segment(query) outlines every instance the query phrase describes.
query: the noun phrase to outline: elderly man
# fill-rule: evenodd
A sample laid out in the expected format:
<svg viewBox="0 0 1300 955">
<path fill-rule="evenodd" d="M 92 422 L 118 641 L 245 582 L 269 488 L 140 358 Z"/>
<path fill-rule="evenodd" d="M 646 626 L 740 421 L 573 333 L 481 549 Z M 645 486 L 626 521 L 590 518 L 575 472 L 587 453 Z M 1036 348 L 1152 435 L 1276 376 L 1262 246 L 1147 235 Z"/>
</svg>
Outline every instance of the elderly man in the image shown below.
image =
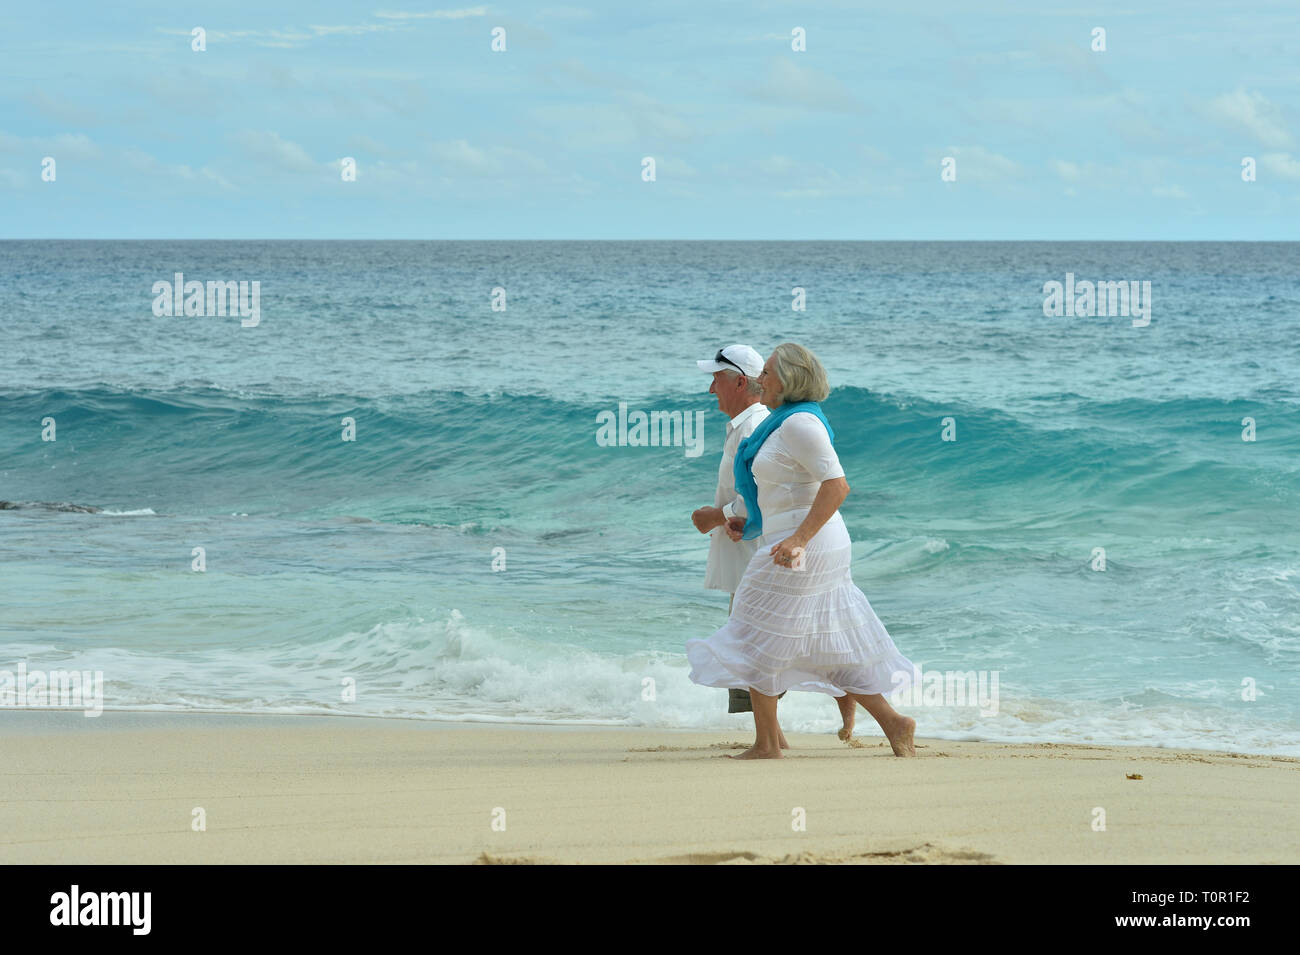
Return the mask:
<svg viewBox="0 0 1300 955">
<path fill-rule="evenodd" d="M 733 344 L 719 350 L 713 359 L 697 361 L 698 368 L 713 375 L 709 393 L 716 395 L 719 410 L 729 417 L 718 475 L 714 506 L 699 508 L 693 512 L 692 519 L 697 530 L 712 535 L 704 587 L 728 592 L 732 597 L 756 548 L 756 541 L 734 541 L 726 534 L 725 524 L 734 514 L 733 505 L 739 496 L 734 484 L 734 460 L 738 446 L 770 412 L 759 400 L 762 389 L 757 379 L 764 367 L 764 358 L 749 345 Z M 729 692 L 729 713 L 753 712 L 748 690 L 731 688 Z M 784 749 L 787 745 L 783 734 L 779 742 Z"/>
</svg>

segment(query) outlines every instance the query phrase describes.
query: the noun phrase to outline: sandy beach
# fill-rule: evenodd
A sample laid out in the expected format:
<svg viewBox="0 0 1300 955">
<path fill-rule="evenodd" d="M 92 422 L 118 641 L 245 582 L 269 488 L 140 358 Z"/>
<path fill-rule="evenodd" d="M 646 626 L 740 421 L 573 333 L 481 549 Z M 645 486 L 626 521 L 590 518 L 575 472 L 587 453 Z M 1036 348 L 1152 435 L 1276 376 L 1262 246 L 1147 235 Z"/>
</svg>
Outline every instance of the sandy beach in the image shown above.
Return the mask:
<svg viewBox="0 0 1300 955">
<path fill-rule="evenodd" d="M 917 739 L 918 759 L 895 759 L 881 736 L 862 736 L 852 748 L 833 737 L 790 734 L 789 759 L 739 762 L 724 758 L 747 741 L 744 733 L 445 723 L 364 718 L 108 712 L 94 720 L 73 712 L 10 711 L 0 714 L 5 758 L 0 781 L 2 863 L 667 863 L 742 864 L 1295 863 L 1300 860 L 1300 816 L 1294 811 L 1300 761 L 1289 757 L 1056 744 L 1018 745 Z M 1098 807 L 1105 811 L 1105 831 L 1093 829 Z M 194 832 L 195 809 L 201 809 L 206 829 Z"/>
</svg>

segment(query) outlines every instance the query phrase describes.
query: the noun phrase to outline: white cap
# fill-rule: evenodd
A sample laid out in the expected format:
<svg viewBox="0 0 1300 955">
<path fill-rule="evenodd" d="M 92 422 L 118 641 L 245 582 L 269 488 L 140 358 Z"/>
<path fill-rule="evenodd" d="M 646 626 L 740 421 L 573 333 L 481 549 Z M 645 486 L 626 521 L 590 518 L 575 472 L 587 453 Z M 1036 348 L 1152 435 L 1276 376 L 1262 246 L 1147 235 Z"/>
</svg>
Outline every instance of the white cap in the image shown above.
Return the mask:
<svg viewBox="0 0 1300 955">
<path fill-rule="evenodd" d="M 713 359 L 696 361 L 702 371 L 709 373 L 724 371 L 740 372 L 751 378 L 757 378 L 764 368 L 764 360 L 754 348 L 743 344 L 733 344 L 721 349 Z"/>
</svg>

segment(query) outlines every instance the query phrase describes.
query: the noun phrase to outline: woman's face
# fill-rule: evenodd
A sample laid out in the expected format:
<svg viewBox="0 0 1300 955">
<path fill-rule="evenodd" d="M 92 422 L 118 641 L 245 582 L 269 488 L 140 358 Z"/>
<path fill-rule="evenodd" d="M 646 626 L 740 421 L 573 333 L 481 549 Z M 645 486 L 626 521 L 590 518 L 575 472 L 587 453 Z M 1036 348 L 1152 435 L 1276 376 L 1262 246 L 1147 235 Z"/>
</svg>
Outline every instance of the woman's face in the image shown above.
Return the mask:
<svg viewBox="0 0 1300 955">
<path fill-rule="evenodd" d="M 783 386 L 773 370 L 774 365 L 773 357 L 769 355 L 759 379 L 762 389 L 760 400 L 766 406 L 775 410 L 783 401 Z"/>
</svg>

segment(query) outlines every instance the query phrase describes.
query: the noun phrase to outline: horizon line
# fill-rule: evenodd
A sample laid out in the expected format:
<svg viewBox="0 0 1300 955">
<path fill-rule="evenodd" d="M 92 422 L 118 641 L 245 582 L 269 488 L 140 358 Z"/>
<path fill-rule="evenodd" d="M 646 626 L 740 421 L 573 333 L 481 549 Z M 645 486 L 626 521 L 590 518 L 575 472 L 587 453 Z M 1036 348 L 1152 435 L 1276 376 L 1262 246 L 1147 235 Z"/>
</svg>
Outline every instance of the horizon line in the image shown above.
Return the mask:
<svg viewBox="0 0 1300 955">
<path fill-rule="evenodd" d="M 790 243 L 971 243 L 1074 243 L 1081 242 L 1121 244 L 1180 243 L 1185 244 L 1202 243 L 1277 244 L 1300 243 L 1300 237 L 1283 239 L 1120 239 L 1098 238 L 1048 239 L 946 239 L 940 238 L 864 239 L 816 238 L 811 239 L 773 238 L 742 239 L 726 238 L 479 238 L 405 238 L 275 237 L 207 238 L 185 237 L 0 237 L 0 242 L 482 242 L 624 242 Z"/>
</svg>

